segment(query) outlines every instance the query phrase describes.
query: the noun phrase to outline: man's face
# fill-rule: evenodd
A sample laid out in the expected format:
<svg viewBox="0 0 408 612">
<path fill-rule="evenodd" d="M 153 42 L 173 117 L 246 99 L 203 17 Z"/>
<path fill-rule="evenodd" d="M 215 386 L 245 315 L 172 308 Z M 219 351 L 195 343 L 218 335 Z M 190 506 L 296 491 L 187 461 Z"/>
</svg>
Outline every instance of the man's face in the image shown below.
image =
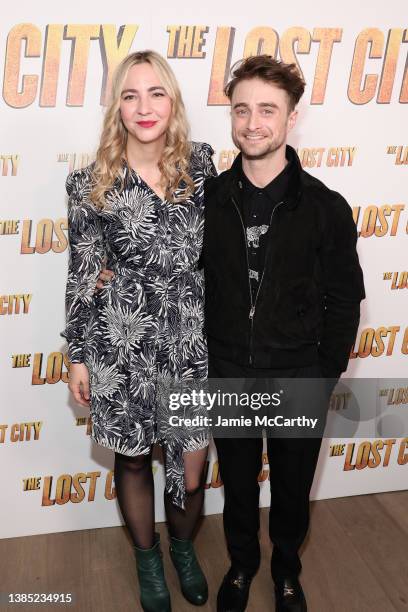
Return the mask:
<svg viewBox="0 0 408 612">
<path fill-rule="evenodd" d="M 291 111 L 289 107 L 289 99 L 287 93 L 275 85 L 263 81 L 257 78 L 244 80 L 237 84 L 233 92 L 231 103 L 232 135 L 233 142 L 247 159 L 259 159 L 266 158 L 282 147 L 286 146 L 287 135 L 296 122 L 297 111 Z"/>
</svg>

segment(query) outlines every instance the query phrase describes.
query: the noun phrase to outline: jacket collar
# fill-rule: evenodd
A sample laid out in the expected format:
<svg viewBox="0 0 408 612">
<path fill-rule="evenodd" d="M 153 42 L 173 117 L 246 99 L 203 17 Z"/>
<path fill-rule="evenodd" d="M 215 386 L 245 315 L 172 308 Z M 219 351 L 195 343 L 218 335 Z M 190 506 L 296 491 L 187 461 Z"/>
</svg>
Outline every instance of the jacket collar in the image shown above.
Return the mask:
<svg viewBox="0 0 408 612">
<path fill-rule="evenodd" d="M 218 191 L 218 199 L 221 204 L 226 203 L 231 196 L 237 200 L 241 197 L 239 183 L 241 179 L 242 165 L 242 154 L 240 153 L 235 159 L 230 169 L 219 176 L 224 176 L 224 180 Z M 295 150 L 290 145 L 286 145 L 286 158 L 291 161 L 293 167 L 291 173 L 291 178 L 288 191 L 284 201 L 286 205 L 285 208 L 291 209 L 295 208 L 299 205 L 301 193 L 301 179 L 302 167 L 298 156 Z"/>
</svg>

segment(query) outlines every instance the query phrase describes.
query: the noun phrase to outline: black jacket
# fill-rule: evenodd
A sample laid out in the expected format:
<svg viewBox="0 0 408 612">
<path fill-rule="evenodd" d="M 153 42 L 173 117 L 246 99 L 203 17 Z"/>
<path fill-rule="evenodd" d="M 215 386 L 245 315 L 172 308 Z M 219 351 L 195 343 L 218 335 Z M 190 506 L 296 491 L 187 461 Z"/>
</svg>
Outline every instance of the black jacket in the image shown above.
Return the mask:
<svg viewBox="0 0 408 612">
<path fill-rule="evenodd" d="M 303 170 L 296 152 L 288 145 L 286 156 L 292 159 L 294 166 L 287 196 L 282 203 L 275 206 L 269 230 L 264 272 L 256 297 L 251 297 L 247 257 L 246 236 L 239 205 L 239 170 L 242 163 L 239 154 L 230 170 L 205 182 L 205 222 L 203 256 L 206 292 L 205 319 L 209 353 L 239 364 L 261 368 L 286 368 L 310 365 L 319 361 L 324 376 L 337 378 L 347 367 L 350 350 L 354 342 L 360 318 L 360 302 L 365 296 L 362 272 L 356 249 L 357 234 L 350 207 L 341 195 L 329 189 L 320 181 Z"/>
</svg>

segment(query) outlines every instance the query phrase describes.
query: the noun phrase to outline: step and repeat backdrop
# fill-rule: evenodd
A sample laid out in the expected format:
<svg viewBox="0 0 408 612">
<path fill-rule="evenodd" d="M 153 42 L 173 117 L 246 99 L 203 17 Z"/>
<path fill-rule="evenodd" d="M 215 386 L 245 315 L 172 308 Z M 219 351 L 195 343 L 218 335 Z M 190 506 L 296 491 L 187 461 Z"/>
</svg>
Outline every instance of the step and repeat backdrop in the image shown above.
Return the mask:
<svg viewBox="0 0 408 612">
<path fill-rule="evenodd" d="M 130 52 L 151 47 L 168 59 L 181 85 L 191 125 L 192 140 L 209 142 L 215 150 L 214 161 L 219 173 L 230 166 L 236 154 L 230 136 L 228 103 L 222 92 L 232 64 L 241 57 L 265 52 L 299 66 L 308 85 L 299 109 L 298 125 L 290 137 L 305 169 L 347 197 L 359 233 L 358 248 L 367 290 L 357 339 L 350 355 L 348 378 L 403 379 L 408 368 L 408 256 L 407 249 L 408 209 L 407 179 L 408 171 L 408 24 L 403 0 L 385 3 L 375 0 L 366 6 L 347 0 L 336 6 L 319 0 L 308 6 L 298 0 L 283 5 L 262 1 L 249 5 L 234 1 L 195 3 L 158 0 L 153 7 L 124 0 L 110 3 L 58 3 L 47 1 L 6 3 L 0 27 L 1 96 L 0 185 L 0 403 L 0 538 L 117 525 L 122 523 L 115 496 L 112 452 L 91 444 L 89 414 L 70 400 L 68 390 L 68 364 L 62 337 L 68 246 L 65 180 L 68 173 L 93 161 L 114 65 Z M 408 488 L 408 432 L 402 429 L 391 436 L 372 438 L 333 438 L 324 440 L 312 493 L 317 499 Z M 208 461 L 205 513 L 221 513 L 224 498 L 214 449 Z M 385 383 L 376 392 L 395 419 L 408 409 L 408 388 Z M 163 471 L 159 455 L 154 462 L 158 521 L 165 519 L 162 505 Z M 262 505 L 268 504 L 268 462 L 266 454 L 260 478 Z M 344 410 L 348 395 L 339 393 L 333 398 L 330 411 Z"/>
</svg>

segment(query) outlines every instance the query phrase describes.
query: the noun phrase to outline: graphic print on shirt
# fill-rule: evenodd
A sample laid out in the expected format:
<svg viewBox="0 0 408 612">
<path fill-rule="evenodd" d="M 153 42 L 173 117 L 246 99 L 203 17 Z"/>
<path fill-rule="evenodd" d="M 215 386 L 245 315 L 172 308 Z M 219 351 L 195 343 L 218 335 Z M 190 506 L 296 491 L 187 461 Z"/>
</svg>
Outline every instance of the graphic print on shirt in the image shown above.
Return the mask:
<svg viewBox="0 0 408 612">
<path fill-rule="evenodd" d="M 259 240 L 260 236 L 266 234 L 269 228 L 269 225 L 263 225 L 257 226 L 247 227 L 247 240 L 248 248 L 259 248 Z"/>
</svg>

